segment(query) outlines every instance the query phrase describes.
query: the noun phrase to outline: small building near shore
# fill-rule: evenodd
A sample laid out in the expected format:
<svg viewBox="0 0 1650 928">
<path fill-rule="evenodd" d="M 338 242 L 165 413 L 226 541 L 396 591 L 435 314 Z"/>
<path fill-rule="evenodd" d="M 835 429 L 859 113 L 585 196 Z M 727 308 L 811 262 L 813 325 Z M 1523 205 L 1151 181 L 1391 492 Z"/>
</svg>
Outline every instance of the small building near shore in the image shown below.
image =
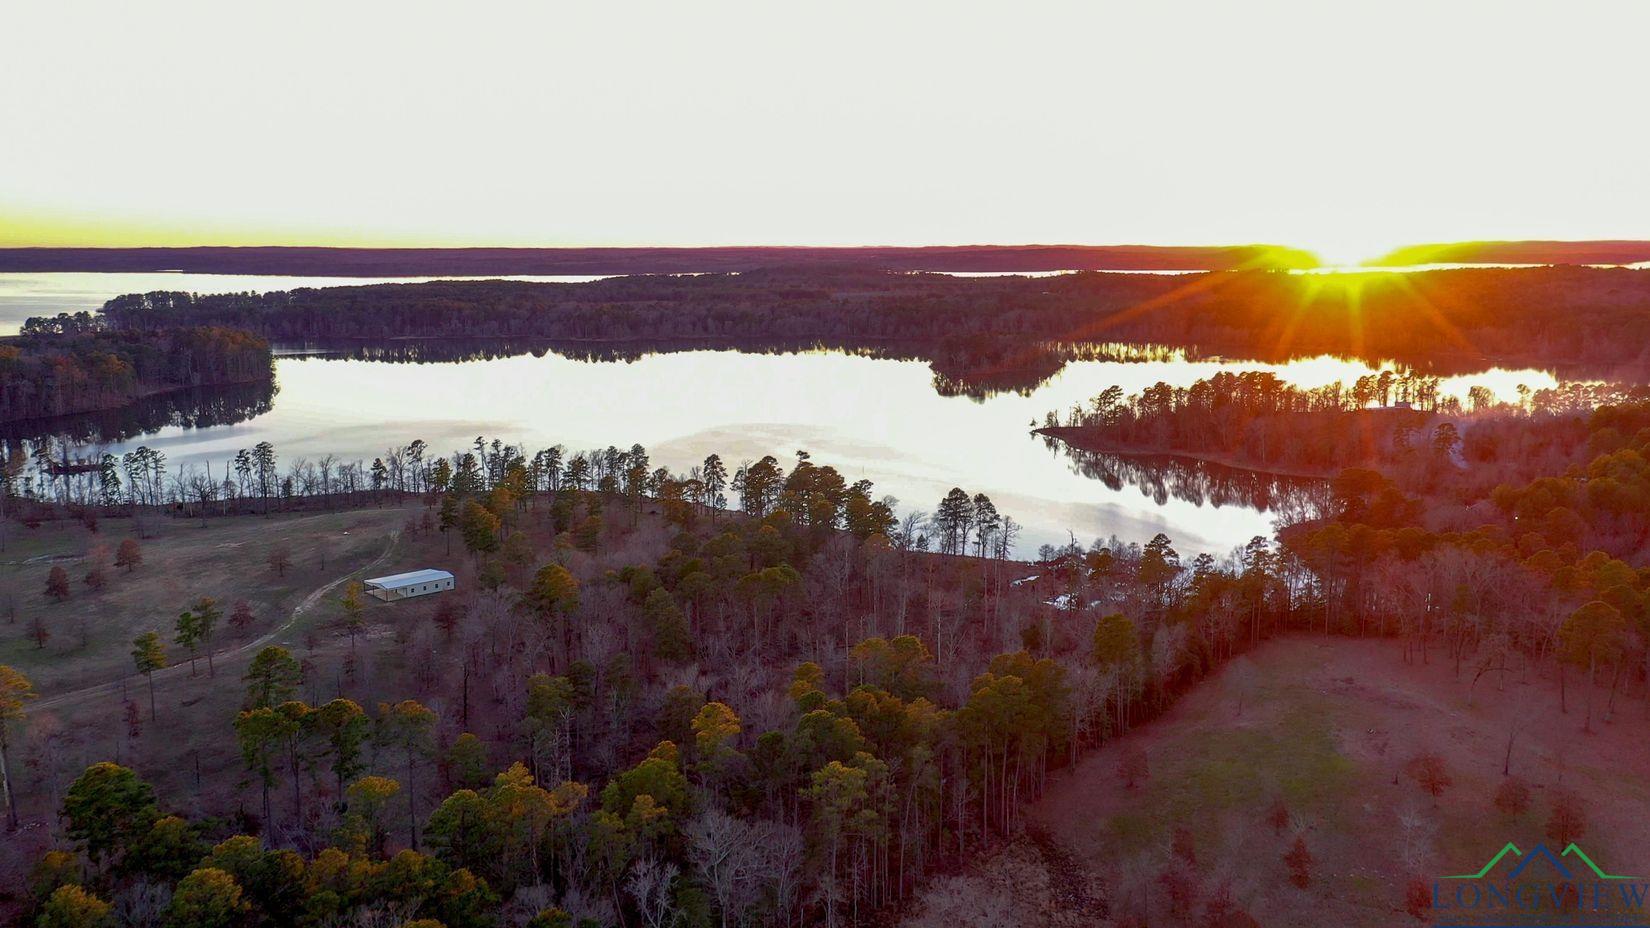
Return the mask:
<svg viewBox="0 0 1650 928">
<path fill-rule="evenodd" d="M 436 569 L 421 569 L 413 571 L 365 580 L 364 585 L 367 593 L 381 600 L 393 601 L 431 594 L 454 589 L 455 582 L 453 573 Z"/>
</svg>

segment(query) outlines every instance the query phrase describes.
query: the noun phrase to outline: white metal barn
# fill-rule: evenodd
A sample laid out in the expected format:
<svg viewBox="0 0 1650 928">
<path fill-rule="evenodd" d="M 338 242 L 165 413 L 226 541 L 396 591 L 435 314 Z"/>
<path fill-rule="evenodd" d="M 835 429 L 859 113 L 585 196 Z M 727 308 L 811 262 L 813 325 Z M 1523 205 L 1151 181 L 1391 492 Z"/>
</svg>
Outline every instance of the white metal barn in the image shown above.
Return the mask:
<svg viewBox="0 0 1650 928">
<path fill-rule="evenodd" d="M 364 585 L 367 593 L 381 600 L 394 601 L 454 589 L 454 575 L 446 571 L 434 569 L 422 569 L 366 580 Z"/>
</svg>

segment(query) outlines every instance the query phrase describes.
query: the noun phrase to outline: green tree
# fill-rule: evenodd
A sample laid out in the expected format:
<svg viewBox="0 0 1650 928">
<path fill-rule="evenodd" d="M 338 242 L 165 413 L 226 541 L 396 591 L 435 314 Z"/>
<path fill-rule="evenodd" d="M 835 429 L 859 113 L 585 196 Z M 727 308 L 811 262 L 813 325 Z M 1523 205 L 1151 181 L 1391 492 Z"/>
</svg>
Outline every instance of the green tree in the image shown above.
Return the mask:
<svg viewBox="0 0 1650 928">
<path fill-rule="evenodd" d="M 564 782 L 551 791 L 537 786 L 527 768 L 518 762 L 495 778 L 491 787 L 482 792 L 464 788 L 450 795 L 430 817 L 425 836 L 437 856 L 452 866 L 467 868 L 486 875 L 506 892 L 525 880 L 541 880 L 540 855 L 552 831 L 583 803 L 587 792 L 582 784 Z"/>
<path fill-rule="evenodd" d="M 70 786 L 65 794 L 62 811 L 68 837 L 80 844 L 89 860 L 96 866 L 127 851 L 149 830 L 160 816 L 151 786 L 130 769 L 108 762 L 99 762 L 88 768 Z"/>
<path fill-rule="evenodd" d="M 435 464 L 430 470 L 429 481 L 430 488 L 443 495 L 443 501 L 449 497 L 447 493 L 453 477 L 453 470 L 451 462 L 444 458 L 437 460 Z"/>
<path fill-rule="evenodd" d="M 287 717 L 270 707 L 263 706 L 239 713 L 234 724 L 239 745 L 248 770 L 258 775 L 262 786 L 262 806 L 264 823 L 272 823 L 271 794 L 275 781 L 275 761 L 287 739 L 293 734 L 293 724 Z"/>
<path fill-rule="evenodd" d="M 728 484 L 728 476 L 726 466 L 719 455 L 713 453 L 706 457 L 701 468 L 701 480 L 704 493 L 703 504 L 712 509 L 721 509 L 726 506 L 727 500 L 724 492 Z"/>
<path fill-rule="evenodd" d="M 166 910 L 166 928 L 228 928 L 241 922 L 251 909 L 243 897 L 243 889 L 231 874 L 217 868 L 202 868 L 192 872 L 179 883 Z"/>
<path fill-rule="evenodd" d="M 556 642 L 563 662 L 572 654 L 572 627 L 571 616 L 579 607 L 579 582 L 563 565 L 552 563 L 539 569 L 528 589 L 522 594 L 521 603 L 544 623 Z"/>
<path fill-rule="evenodd" d="M 485 786 L 488 778 L 488 759 L 486 745 L 473 733 L 465 732 L 457 736 L 447 750 L 445 757 L 445 766 L 452 783 L 460 788 L 471 789 Z"/>
<path fill-rule="evenodd" d="M 526 928 L 575 928 L 571 915 L 560 908 L 543 909 L 532 917 L 526 924 Z"/>
<path fill-rule="evenodd" d="M 51 850 L 44 853 L 31 870 L 29 878 L 29 896 L 43 903 L 58 887 L 66 885 L 80 885 L 84 882 L 83 865 L 79 856 L 71 852 L 62 850 Z"/>
<path fill-rule="evenodd" d="M 187 651 L 191 677 L 196 675 L 196 661 L 203 634 L 199 617 L 192 611 L 186 611 L 179 614 L 174 626 L 174 643 Z"/>
<path fill-rule="evenodd" d="M 127 860 L 128 869 L 163 879 L 169 882 L 182 878 L 196 866 L 207 851 L 206 845 L 201 841 L 199 828 L 176 815 L 168 815 L 158 819 L 132 849 Z"/>
<path fill-rule="evenodd" d="M 260 650 L 250 663 L 243 680 L 247 685 L 244 708 L 273 707 L 292 695 L 302 680 L 302 667 L 285 648 L 272 645 Z"/>
<path fill-rule="evenodd" d="M 689 784 L 680 769 L 677 746 L 670 742 L 661 742 L 640 764 L 615 776 L 601 792 L 601 807 L 593 817 L 592 850 L 611 879 L 623 873 L 631 861 L 646 849 L 675 837 L 687 812 L 690 797 Z"/>
<path fill-rule="evenodd" d="M 823 888 L 827 912 L 827 924 L 836 924 L 841 893 L 840 867 L 845 848 L 857 839 L 868 846 L 886 824 L 876 801 L 889 772 L 883 761 L 861 751 L 849 762 L 831 761 L 813 773 L 803 795 L 812 805 L 812 828 L 829 864 L 829 875 Z"/>
<path fill-rule="evenodd" d="M 577 609 L 579 605 L 579 582 L 562 564 L 551 563 L 543 567 L 535 574 L 533 582 L 522 598 L 523 604 L 539 615 L 545 616 L 555 613 L 566 613 Z"/>
<path fill-rule="evenodd" d="M 415 852 L 418 847 L 415 765 L 419 759 L 427 757 L 433 749 L 431 739 L 436 720 L 435 712 L 414 700 L 404 700 L 393 705 L 380 704 L 378 719 L 379 742 L 398 750 L 403 754 L 405 765 L 409 845 Z"/>
<path fill-rule="evenodd" d="M 36 928 L 113 928 L 115 922 L 112 906 L 79 886 L 71 884 L 58 887 L 46 901 L 36 921 Z"/>
<path fill-rule="evenodd" d="M 343 828 L 354 844 L 357 851 L 381 856 L 386 835 L 384 812 L 395 795 L 401 791 L 400 783 L 390 778 L 371 775 L 361 778 L 350 784 L 346 791 L 349 810 Z"/>
<path fill-rule="evenodd" d="M 466 500 L 462 506 L 459 522 L 460 532 L 466 546 L 476 556 L 498 550 L 501 525 L 498 516 L 474 500 Z"/>
<path fill-rule="evenodd" d="M 595 552 L 599 548 L 604 526 L 603 518 L 598 514 L 593 512 L 575 526 L 573 532 L 575 545 L 582 551 Z"/>
<path fill-rule="evenodd" d="M 570 761 L 570 724 L 575 698 L 571 682 L 566 677 L 537 674 L 528 679 L 524 722 L 528 737 L 529 757 L 535 782 L 542 783 L 550 777 L 564 773 L 563 761 Z M 554 766 L 554 774 L 545 769 Z"/>
<path fill-rule="evenodd" d="M 9 728 L 12 723 L 21 723 L 26 719 L 25 707 L 28 700 L 36 698 L 31 681 L 22 673 L 7 665 L 0 665 L 0 794 L 6 805 L 8 831 L 15 831 L 19 824 L 15 793 L 9 765 L 10 751 Z"/>
<path fill-rule="evenodd" d="M 707 781 L 716 782 L 724 778 L 739 755 L 733 744 L 743 730 L 741 720 L 731 708 L 720 702 L 709 702 L 698 711 L 692 723 L 696 756 L 699 768 Z"/>
<path fill-rule="evenodd" d="M 854 647 L 851 654 L 860 681 L 888 690 L 903 699 L 910 699 L 931 694 L 934 689 L 932 656 L 920 639 L 911 635 L 901 635 L 890 640 L 878 637 L 865 640 Z"/>
<path fill-rule="evenodd" d="M 1612 663 L 1620 659 L 1624 647 L 1627 624 L 1618 609 L 1602 601 L 1594 600 L 1580 607 L 1568 617 L 1559 630 L 1559 639 L 1565 661 L 1587 668 L 1588 678 L 1587 712 L 1584 730 L 1590 732 L 1597 669 L 1600 663 Z"/>
<path fill-rule="evenodd" d="M 1110 675 L 1114 710 L 1114 721 L 1118 729 L 1126 728 L 1128 692 L 1138 670 L 1141 659 L 1141 651 L 1138 632 L 1134 623 L 1121 613 L 1114 613 L 1102 617 L 1097 623 L 1093 636 L 1091 653 L 1096 664 L 1102 672 Z"/>
<path fill-rule="evenodd" d="M 292 850 L 266 851 L 257 839 L 246 835 L 238 835 L 229 838 L 215 846 L 198 864 L 199 869 L 214 868 L 230 874 L 241 887 L 251 905 L 274 924 L 291 924 L 295 922 L 315 887 L 305 887 L 304 882 L 305 861 Z"/>
<path fill-rule="evenodd" d="M 444 538 L 446 553 L 450 554 L 452 536 L 458 525 L 458 499 L 450 493 L 443 493 L 438 512 L 438 527 Z M 438 463 L 445 465 L 444 460 Z"/>
<path fill-rule="evenodd" d="M 158 718 L 153 680 L 153 673 L 168 666 L 167 656 L 160 636 L 153 630 L 139 636 L 133 640 L 132 658 L 137 672 L 145 676 L 148 683 L 151 706 L 151 719 Z"/>
<path fill-rule="evenodd" d="M 338 600 L 344 615 L 344 625 L 349 636 L 351 655 L 355 653 L 356 637 L 364 626 L 364 586 L 359 580 L 351 580 L 345 586 L 344 592 Z"/>
<path fill-rule="evenodd" d="M 1138 581 L 1153 593 L 1153 601 L 1160 610 L 1167 607 L 1170 587 L 1181 572 L 1179 554 L 1172 548 L 1170 538 L 1159 532 L 1142 550 L 1138 572 Z"/>
<path fill-rule="evenodd" d="M 361 769 L 361 748 L 369 733 L 370 724 L 362 707 L 348 698 L 337 698 L 312 711 L 307 718 L 307 723 L 314 734 L 325 741 L 328 747 L 337 795 L 341 797 L 345 794 L 345 783 L 354 778 Z"/>
<path fill-rule="evenodd" d="M 205 648 L 209 666 L 209 676 L 215 676 L 215 665 L 211 646 L 223 614 L 215 599 L 203 596 L 197 599 L 184 615 L 190 617 L 186 619 L 180 615 L 179 625 L 188 625 L 194 630 L 194 643 L 187 645 L 191 653 L 192 675 L 193 669 L 194 653 L 197 645 Z"/>
<path fill-rule="evenodd" d="M 690 743 L 693 739 L 693 720 L 706 702 L 703 694 L 689 686 L 678 684 L 666 692 L 657 716 L 657 727 L 662 739 L 678 743 Z"/>
<path fill-rule="evenodd" d="M 669 593 L 661 586 L 649 593 L 643 604 L 643 613 L 647 618 L 653 634 L 655 653 L 664 660 L 678 663 L 690 660 L 694 652 L 692 636 L 683 612 Z"/>
</svg>

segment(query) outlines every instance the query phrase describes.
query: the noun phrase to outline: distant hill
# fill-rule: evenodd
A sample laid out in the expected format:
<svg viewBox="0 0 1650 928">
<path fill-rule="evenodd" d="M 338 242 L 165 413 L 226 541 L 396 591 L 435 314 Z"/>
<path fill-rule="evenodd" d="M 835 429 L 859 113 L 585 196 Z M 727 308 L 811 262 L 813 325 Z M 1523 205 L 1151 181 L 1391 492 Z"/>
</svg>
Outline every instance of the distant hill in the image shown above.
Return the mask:
<svg viewBox="0 0 1650 928">
<path fill-rule="evenodd" d="M 1304 251 L 1263 245 L 1203 247 L 1040 245 L 1005 245 L 913 247 L 785 247 L 481 248 L 196 247 L 118 248 L 0 248 L 0 272 L 141 272 L 152 271 L 309 276 L 366 276 L 602 275 L 736 271 L 778 267 L 820 267 L 849 265 L 899 271 L 1024 272 L 1071 270 L 1224 270 L 1245 267 L 1310 267 L 1316 262 Z"/>
</svg>

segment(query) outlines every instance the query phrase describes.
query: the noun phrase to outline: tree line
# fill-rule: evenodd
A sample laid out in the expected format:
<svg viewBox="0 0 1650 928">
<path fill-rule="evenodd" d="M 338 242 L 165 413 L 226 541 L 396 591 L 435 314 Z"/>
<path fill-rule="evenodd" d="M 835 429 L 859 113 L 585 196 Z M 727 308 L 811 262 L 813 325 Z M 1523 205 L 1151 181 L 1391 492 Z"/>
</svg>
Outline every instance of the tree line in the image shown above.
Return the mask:
<svg viewBox="0 0 1650 928">
<path fill-rule="evenodd" d="M 1446 442 L 1430 430 L 1435 413 L 1460 415 L 1460 404 L 1452 397 L 1438 397 L 1438 378 L 1406 375 L 1386 371 L 1361 377 L 1349 388 L 1337 381 L 1314 389 L 1295 386 L 1271 371 L 1220 372 L 1182 388 L 1161 382 L 1127 398 L 1116 385 L 1069 410 L 1063 418 L 1052 409 L 1044 416 L 1044 434 L 1101 451 L 1141 451 L 1227 457 L 1252 466 L 1310 470 L 1324 473 L 1395 457 L 1417 447 Z M 1456 426 L 1446 422 L 1435 427 L 1453 435 Z M 1452 440 L 1440 446 L 1447 455 L 1455 446 Z"/>
<path fill-rule="evenodd" d="M 1351 467 L 1377 467 L 1404 475 L 1408 483 L 1437 482 L 1440 468 L 1464 461 L 1484 463 L 1500 457 L 1520 458 L 1539 445 L 1570 447 L 1565 432 L 1596 408 L 1644 401 L 1645 386 L 1619 383 L 1570 383 L 1534 390 L 1520 385 L 1516 399 L 1501 400 L 1483 385 L 1472 385 L 1463 398 L 1440 393 L 1440 378 L 1412 371 L 1386 369 L 1361 376 L 1349 384 L 1338 381 L 1314 388 L 1297 387 L 1271 371 L 1220 372 L 1183 387 L 1161 382 L 1129 396 L 1116 385 L 1069 409 L 1045 412 L 1040 431 L 1046 436 L 1092 452 L 1177 454 L 1228 460 L 1239 465 L 1300 470 L 1326 475 Z"/>
<path fill-rule="evenodd" d="M 735 274 L 621 277 L 576 284 L 505 281 L 444 281 L 221 295 L 162 292 L 121 296 L 104 305 L 99 315 L 115 328 L 138 330 L 188 325 L 231 326 L 282 339 L 410 336 L 503 336 L 609 340 L 642 339 L 932 339 L 935 332 L 984 337 L 1022 347 L 1029 341 L 1088 342 L 1134 341 L 1213 350 L 1266 360 L 1321 353 L 1422 365 L 1470 360 L 1632 363 L 1650 330 L 1640 314 L 1650 283 L 1630 269 L 1551 267 L 1458 269 L 1410 273 L 1310 275 L 1273 271 L 1226 271 L 1180 276 L 1084 273 L 1038 278 L 1012 277 L 963 278 L 862 269 L 764 269 Z"/>
</svg>

